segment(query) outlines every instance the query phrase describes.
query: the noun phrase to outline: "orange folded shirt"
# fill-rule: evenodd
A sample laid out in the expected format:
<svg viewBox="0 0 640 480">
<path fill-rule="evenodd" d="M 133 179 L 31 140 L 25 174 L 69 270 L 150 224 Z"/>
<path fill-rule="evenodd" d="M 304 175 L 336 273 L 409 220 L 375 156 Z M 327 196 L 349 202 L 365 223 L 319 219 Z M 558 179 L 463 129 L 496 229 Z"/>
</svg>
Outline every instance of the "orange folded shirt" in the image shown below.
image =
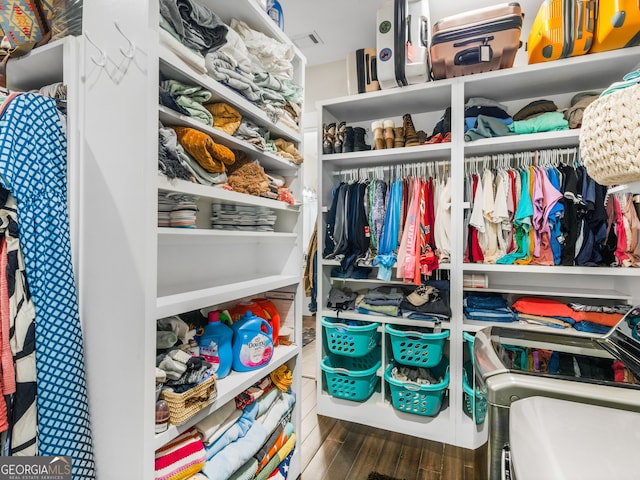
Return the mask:
<svg viewBox="0 0 640 480">
<path fill-rule="evenodd" d="M 574 319 L 576 321 L 581 321 L 585 320 L 607 326 L 615 326 L 623 316 L 622 314 L 590 312 L 578 312 L 573 310 L 567 305 L 556 300 L 533 297 L 523 297 L 512 303 L 512 308 L 521 313 L 543 316 L 556 317 L 566 317 Z"/>
</svg>

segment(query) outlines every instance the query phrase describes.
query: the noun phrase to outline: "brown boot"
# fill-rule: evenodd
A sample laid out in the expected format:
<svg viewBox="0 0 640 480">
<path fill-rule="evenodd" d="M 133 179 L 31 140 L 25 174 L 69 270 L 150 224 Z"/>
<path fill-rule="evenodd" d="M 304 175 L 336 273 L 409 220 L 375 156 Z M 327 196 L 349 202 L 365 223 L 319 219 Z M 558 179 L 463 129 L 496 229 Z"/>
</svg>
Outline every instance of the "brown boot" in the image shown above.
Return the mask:
<svg viewBox="0 0 640 480">
<path fill-rule="evenodd" d="M 389 149 L 394 148 L 394 124 L 393 120 L 384 120 L 383 124 L 384 130 L 384 137 L 386 148 Z"/>
<path fill-rule="evenodd" d="M 418 142 L 421 146 L 422 145 L 427 141 L 428 135 L 422 130 L 418 130 L 417 133 Z"/>
<path fill-rule="evenodd" d="M 372 123 L 371 127 L 373 135 L 374 143 L 374 149 L 377 150 L 385 149 L 385 143 L 383 133 L 383 121 L 376 121 Z"/>
<path fill-rule="evenodd" d="M 394 127 L 394 148 L 400 148 L 404 147 L 405 142 L 404 135 L 404 131 L 403 127 Z"/>
<path fill-rule="evenodd" d="M 415 146 L 419 145 L 418 140 L 417 133 L 413 124 L 413 122 L 410 114 L 405 114 L 403 117 L 403 124 L 405 136 L 405 147 Z"/>
</svg>

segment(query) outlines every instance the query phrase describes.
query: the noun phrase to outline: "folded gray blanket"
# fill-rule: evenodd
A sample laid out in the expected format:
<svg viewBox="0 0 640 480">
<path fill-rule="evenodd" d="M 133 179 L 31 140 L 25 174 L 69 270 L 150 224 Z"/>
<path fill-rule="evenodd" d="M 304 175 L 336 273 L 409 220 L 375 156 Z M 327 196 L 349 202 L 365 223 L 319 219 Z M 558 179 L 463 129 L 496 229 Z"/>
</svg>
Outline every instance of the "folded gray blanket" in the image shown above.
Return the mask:
<svg viewBox="0 0 640 480">
<path fill-rule="evenodd" d="M 228 28 L 217 15 L 205 7 L 187 0 L 160 0 L 160 14 L 175 30 L 183 44 L 204 54 L 221 47 L 225 43 Z"/>
</svg>

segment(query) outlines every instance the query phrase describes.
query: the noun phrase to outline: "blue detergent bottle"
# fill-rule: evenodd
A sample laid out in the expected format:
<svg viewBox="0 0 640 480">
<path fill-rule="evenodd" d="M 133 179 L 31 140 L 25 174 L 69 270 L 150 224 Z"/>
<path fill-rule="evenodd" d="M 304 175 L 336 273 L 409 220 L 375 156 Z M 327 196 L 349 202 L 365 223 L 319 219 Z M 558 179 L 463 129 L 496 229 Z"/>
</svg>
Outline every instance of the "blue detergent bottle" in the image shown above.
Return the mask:
<svg viewBox="0 0 640 480">
<path fill-rule="evenodd" d="M 281 6 L 278 0 L 267 0 L 266 9 L 267 13 L 278 26 L 284 32 L 284 22 L 283 11 Z"/>
<path fill-rule="evenodd" d="M 273 355 L 273 350 L 272 329 L 268 322 L 252 313 L 248 311 L 242 317 L 232 325 L 233 333 L 233 370 L 240 372 L 251 371 L 259 368 L 269 363 Z"/>
<path fill-rule="evenodd" d="M 220 380 L 229 374 L 232 368 L 233 356 L 232 342 L 233 332 L 231 328 L 220 321 L 220 311 L 212 311 L 207 314 L 209 322 L 200 338 L 200 355 L 208 362 L 212 364 L 212 369 Z"/>
</svg>

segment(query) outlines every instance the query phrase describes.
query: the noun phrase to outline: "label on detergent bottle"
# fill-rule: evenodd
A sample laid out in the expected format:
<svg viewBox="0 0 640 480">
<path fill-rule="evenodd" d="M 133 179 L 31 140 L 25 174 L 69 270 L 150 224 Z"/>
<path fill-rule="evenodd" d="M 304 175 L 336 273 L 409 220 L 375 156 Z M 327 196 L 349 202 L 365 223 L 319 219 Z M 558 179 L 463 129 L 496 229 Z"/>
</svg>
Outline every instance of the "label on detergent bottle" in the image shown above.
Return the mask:
<svg viewBox="0 0 640 480">
<path fill-rule="evenodd" d="M 270 360 L 272 353 L 272 348 L 269 344 L 268 339 L 265 335 L 258 334 L 247 343 L 241 347 L 240 356 L 240 362 L 248 367 L 254 367 L 262 365 L 266 363 Z"/>
<path fill-rule="evenodd" d="M 220 359 L 218 351 L 218 346 L 216 342 L 210 341 L 208 345 L 200 345 L 200 355 L 208 362 L 212 365 L 211 369 L 215 374 L 218 370 L 220 365 Z"/>
</svg>

